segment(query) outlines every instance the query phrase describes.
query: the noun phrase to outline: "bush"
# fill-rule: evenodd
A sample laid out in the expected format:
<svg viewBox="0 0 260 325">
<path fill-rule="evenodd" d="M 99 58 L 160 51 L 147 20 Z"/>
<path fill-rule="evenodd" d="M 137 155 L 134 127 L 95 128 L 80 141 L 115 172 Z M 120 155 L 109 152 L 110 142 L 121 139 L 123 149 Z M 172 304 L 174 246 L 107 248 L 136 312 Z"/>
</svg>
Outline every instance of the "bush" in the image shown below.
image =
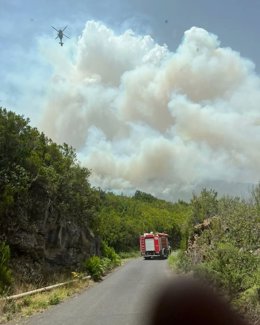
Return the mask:
<svg viewBox="0 0 260 325">
<path fill-rule="evenodd" d="M 8 266 L 9 261 L 10 257 L 10 250 L 9 246 L 4 243 L 0 243 L 0 294 L 4 293 L 7 288 L 11 285 L 12 281 L 12 277 L 11 272 Z"/>
<path fill-rule="evenodd" d="M 175 266 L 186 272 L 192 270 L 194 275 L 201 277 L 222 291 L 228 294 L 231 302 L 248 317 L 251 323 L 260 325 L 259 321 L 260 307 L 260 260 L 259 251 L 260 243 L 259 238 L 260 185 L 258 185 L 251 200 L 247 202 L 239 198 L 225 197 L 217 200 L 214 192 L 207 193 L 205 190 L 199 197 L 194 197 L 191 203 L 192 204 L 193 220 L 199 222 L 205 217 L 210 217 L 205 224 L 198 225 L 191 233 L 188 222 L 184 233 L 189 235 L 188 245 L 183 247 L 188 250 L 180 253 L 174 262 Z"/>
<path fill-rule="evenodd" d="M 108 271 L 112 270 L 113 266 L 113 264 L 111 260 L 109 258 L 105 257 L 101 259 L 101 262 L 104 274 L 107 270 Z"/>
<path fill-rule="evenodd" d="M 27 307 L 31 305 L 32 303 L 32 298 L 30 297 L 26 297 L 22 300 L 21 305 L 23 307 Z"/>
<path fill-rule="evenodd" d="M 21 307 L 21 306 L 14 302 L 16 301 L 13 300 L 10 300 L 6 301 L 4 306 L 3 309 L 3 313 L 7 314 L 7 318 L 8 320 L 12 319 L 12 315 L 20 311 Z"/>
<path fill-rule="evenodd" d="M 176 254 L 171 256 L 170 262 L 171 267 L 180 272 L 190 272 L 192 269 L 192 265 L 188 255 L 187 255 L 186 251 L 182 250 L 179 250 Z"/>
<path fill-rule="evenodd" d="M 168 258 L 168 263 L 170 267 L 173 271 L 178 271 L 177 268 L 176 264 L 177 262 L 177 252 L 173 252 Z"/>
<path fill-rule="evenodd" d="M 254 285 L 254 286 L 248 289 L 241 294 L 240 295 L 235 301 L 235 306 L 250 318 L 252 324 L 260 324 L 260 286 L 258 285 Z"/>
<path fill-rule="evenodd" d="M 241 292 L 248 289 L 256 283 L 258 258 L 250 253 L 242 251 L 230 243 L 220 243 L 215 250 L 210 252 L 206 258 L 205 262 L 200 264 L 195 267 L 195 273 L 202 276 L 206 277 L 215 282 L 218 286 L 226 289 L 232 298 Z"/>
<path fill-rule="evenodd" d="M 54 293 L 49 299 L 49 304 L 52 305 L 56 305 L 60 303 L 61 301 L 61 297 L 56 293 Z"/>
<path fill-rule="evenodd" d="M 109 247 L 105 242 L 102 242 L 101 251 L 103 256 L 106 258 L 110 259 L 111 262 L 113 266 L 119 266 L 121 263 L 121 259 L 119 255 L 115 252 L 114 248 Z"/>
<path fill-rule="evenodd" d="M 92 277 L 94 281 L 98 281 L 102 279 L 101 278 L 104 272 L 104 269 L 100 257 L 96 256 L 91 256 L 84 264 L 84 266 L 87 271 Z"/>
<path fill-rule="evenodd" d="M 116 253 L 114 249 L 110 247 L 104 242 L 103 241 L 101 248 L 102 255 L 103 257 L 101 258 L 97 256 L 93 256 L 87 260 L 84 264 L 84 267 L 87 271 L 92 277 L 95 281 L 99 281 L 106 271 L 110 271 L 111 270 L 115 267 L 121 265 L 121 260 L 120 256 Z"/>
</svg>

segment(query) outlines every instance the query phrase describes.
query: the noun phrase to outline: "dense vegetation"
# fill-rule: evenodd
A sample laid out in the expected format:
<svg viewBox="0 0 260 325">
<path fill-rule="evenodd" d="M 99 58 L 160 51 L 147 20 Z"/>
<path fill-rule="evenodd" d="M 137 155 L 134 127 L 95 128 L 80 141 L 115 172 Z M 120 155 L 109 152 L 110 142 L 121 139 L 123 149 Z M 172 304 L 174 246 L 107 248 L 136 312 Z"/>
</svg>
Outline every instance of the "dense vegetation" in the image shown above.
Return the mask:
<svg viewBox="0 0 260 325">
<path fill-rule="evenodd" d="M 29 120 L 4 109 L 0 109 L 0 292 L 12 284 L 12 275 L 9 262 L 14 261 L 22 254 L 31 254 L 32 261 L 44 263 L 44 260 L 40 261 L 41 252 L 39 248 L 28 251 L 22 246 L 22 234 L 30 229 L 31 240 L 40 235 L 43 239 L 47 236 L 43 230 L 46 223 L 64 225 L 65 229 L 76 226 L 88 229 L 99 245 L 99 254 L 89 251 L 89 259 L 81 261 L 81 266 L 99 280 L 105 271 L 119 264 L 120 260 L 118 256 L 119 252 L 130 252 L 138 249 L 138 239 L 141 232 L 164 231 L 170 235 L 170 241 L 173 248 L 181 248 L 177 263 L 179 269 L 183 272 L 193 272 L 197 276 L 202 276 L 227 293 L 232 301 L 256 323 L 260 310 L 260 184 L 253 190 L 251 200 L 245 201 L 239 198 L 224 197 L 220 199 L 215 191 L 205 189 L 198 195 L 194 194 L 192 200 L 188 203 L 181 201 L 173 203 L 158 199 L 149 194 L 137 190 L 132 197 L 105 192 L 101 189 L 91 188 L 89 181 L 90 171 L 78 163 L 74 149 L 65 144 L 59 145 L 29 125 Z M 16 264 L 11 262 L 12 268 Z M 51 242 L 54 247 L 56 242 Z"/>
<path fill-rule="evenodd" d="M 157 231 L 161 232 L 165 231 L 169 234 L 171 243 L 174 249 L 180 246 L 182 229 L 187 222 L 191 212 L 190 206 L 186 203 L 181 201 L 177 203 L 171 203 L 156 198 L 149 194 L 140 191 L 136 191 L 133 197 L 120 196 L 112 193 L 105 193 L 101 191 L 100 194 L 101 202 L 101 206 L 98 218 L 98 226 L 96 230 L 109 245 L 114 248 L 117 252 L 134 250 L 138 249 L 140 234 L 144 232 Z"/>
<path fill-rule="evenodd" d="M 99 207 L 99 194 L 91 188 L 88 179 L 90 173 L 88 169 L 80 166 L 76 159 L 75 151 L 66 144 L 58 145 L 37 130 L 29 125 L 29 120 L 4 109 L 0 109 L 0 242 L 5 243 L 11 248 L 11 259 L 14 268 L 20 267 L 23 262 L 15 263 L 16 259 L 23 256 L 27 263 L 38 265 L 37 272 L 29 272 L 31 268 L 25 270 L 29 280 L 38 275 L 44 261 L 44 254 L 48 251 L 55 250 L 57 243 L 63 241 L 60 246 L 64 245 L 66 250 L 65 241 L 71 227 L 75 236 L 81 237 L 76 232 L 77 228 L 89 229 L 94 221 Z M 0 248 L 1 254 L 9 255 L 3 245 Z M 8 274 L 5 283 L 10 282 Z"/>
<path fill-rule="evenodd" d="M 251 199 L 247 202 L 239 198 L 223 197 L 218 200 L 216 191 L 208 191 L 204 189 L 199 196 L 194 196 L 191 202 L 193 223 L 205 221 L 201 224 L 191 228 L 190 239 L 187 243 L 187 247 L 186 251 L 179 254 L 178 266 L 183 271 L 188 272 L 192 271 L 197 276 L 205 278 L 216 287 L 223 291 L 240 311 L 247 315 L 253 324 L 259 324 L 260 318 L 260 209 L 260 184 L 253 189 Z"/>
<path fill-rule="evenodd" d="M 10 257 L 10 250 L 8 246 L 4 243 L 0 243 L 0 294 L 2 294 L 5 290 L 11 283 L 12 281 L 12 277 L 11 272 L 8 265 Z"/>
<path fill-rule="evenodd" d="M 48 218 L 49 213 L 55 214 L 59 218 L 73 218 L 85 223 L 86 217 L 90 221 L 94 218 L 95 214 L 97 198 L 91 188 L 88 181 L 88 177 L 90 173 L 88 169 L 81 167 L 77 163 L 75 151 L 67 145 L 58 145 L 41 133 L 36 129 L 29 126 L 29 120 L 1 108 L 0 113 L 0 225 L 1 229 L 0 240 L 4 237 L 11 227 L 14 222 L 20 226 L 26 226 L 34 223 L 37 218 Z"/>
<path fill-rule="evenodd" d="M 84 267 L 87 271 L 92 277 L 95 281 L 99 281 L 102 277 L 104 275 L 109 271 L 110 271 L 115 267 L 120 265 L 121 261 L 120 256 L 116 253 L 114 249 L 110 247 L 104 242 L 102 244 L 102 248 L 101 253 L 102 257 L 97 256 L 93 256 L 84 262 Z"/>
</svg>

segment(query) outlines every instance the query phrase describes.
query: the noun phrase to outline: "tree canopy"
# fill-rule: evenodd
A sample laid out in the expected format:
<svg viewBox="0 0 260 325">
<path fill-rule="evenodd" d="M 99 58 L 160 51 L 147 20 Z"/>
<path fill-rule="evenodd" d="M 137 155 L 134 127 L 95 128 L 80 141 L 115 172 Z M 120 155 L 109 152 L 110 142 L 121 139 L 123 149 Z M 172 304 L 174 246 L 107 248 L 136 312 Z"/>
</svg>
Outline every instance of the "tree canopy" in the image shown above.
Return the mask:
<svg viewBox="0 0 260 325">
<path fill-rule="evenodd" d="M 81 167 L 77 161 L 75 150 L 66 144 L 58 145 L 37 130 L 29 125 L 29 120 L 12 112 L 2 108 L 0 110 L 0 226 L 1 230 L 0 235 L 0 239 L 4 240 L 12 231 L 12 227 L 18 227 L 25 228 L 32 225 L 36 222 L 46 223 L 49 216 L 66 221 L 74 220 L 78 223 L 92 223 L 99 205 L 99 199 L 95 192 L 91 187 L 88 180 L 90 172 L 87 168 Z"/>
</svg>

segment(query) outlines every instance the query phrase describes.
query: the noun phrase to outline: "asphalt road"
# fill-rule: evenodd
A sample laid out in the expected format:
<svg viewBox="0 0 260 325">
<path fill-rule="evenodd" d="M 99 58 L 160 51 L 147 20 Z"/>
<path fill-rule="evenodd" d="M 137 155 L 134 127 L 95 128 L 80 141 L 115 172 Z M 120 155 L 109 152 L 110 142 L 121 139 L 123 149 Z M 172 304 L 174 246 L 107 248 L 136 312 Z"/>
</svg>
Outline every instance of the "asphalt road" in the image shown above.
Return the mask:
<svg viewBox="0 0 260 325">
<path fill-rule="evenodd" d="M 66 325 L 68 324 L 77 325 L 144 325 L 146 321 L 152 299 L 155 297 L 156 293 L 162 282 L 171 276 L 171 272 L 168 268 L 167 260 L 145 260 L 139 258 L 131 260 L 110 274 L 101 282 L 96 284 L 85 291 L 85 292 L 49 309 L 42 313 L 32 317 L 21 323 L 28 325 L 45 325 L 49 324 Z"/>
</svg>

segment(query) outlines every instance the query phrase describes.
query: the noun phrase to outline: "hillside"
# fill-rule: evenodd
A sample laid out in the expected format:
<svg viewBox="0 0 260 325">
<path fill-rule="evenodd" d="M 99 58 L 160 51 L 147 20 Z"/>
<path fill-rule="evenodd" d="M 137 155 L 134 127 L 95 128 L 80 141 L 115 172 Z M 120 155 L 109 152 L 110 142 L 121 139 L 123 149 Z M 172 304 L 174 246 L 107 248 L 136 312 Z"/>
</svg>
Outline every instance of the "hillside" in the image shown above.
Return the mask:
<svg viewBox="0 0 260 325">
<path fill-rule="evenodd" d="M 11 266 L 15 274 L 23 281 L 44 281 L 45 275 L 52 269 L 75 268 L 85 259 L 94 254 L 98 254 L 98 239 L 91 229 L 91 224 L 96 215 L 99 204 L 99 198 L 88 182 L 89 170 L 80 166 L 76 159 L 75 151 L 67 145 L 58 145 L 34 128 L 30 127 L 29 120 L 1 108 L 0 116 L 0 242 L 4 242 L 10 247 L 11 255 Z"/>
<path fill-rule="evenodd" d="M 177 262 L 177 266 L 181 272 L 191 272 L 195 277 L 199 277 L 216 288 L 231 301 L 234 306 L 239 312 L 248 317 L 251 324 L 260 324 L 260 184 L 254 188 L 251 194 L 250 200 L 246 201 L 239 198 L 226 197 L 218 198 L 215 191 L 208 191 L 204 189 L 199 196 L 194 196 L 191 203 L 192 207 L 192 221 L 193 227 L 189 229 L 189 238 L 185 251 L 180 252 L 179 257 Z"/>
</svg>

